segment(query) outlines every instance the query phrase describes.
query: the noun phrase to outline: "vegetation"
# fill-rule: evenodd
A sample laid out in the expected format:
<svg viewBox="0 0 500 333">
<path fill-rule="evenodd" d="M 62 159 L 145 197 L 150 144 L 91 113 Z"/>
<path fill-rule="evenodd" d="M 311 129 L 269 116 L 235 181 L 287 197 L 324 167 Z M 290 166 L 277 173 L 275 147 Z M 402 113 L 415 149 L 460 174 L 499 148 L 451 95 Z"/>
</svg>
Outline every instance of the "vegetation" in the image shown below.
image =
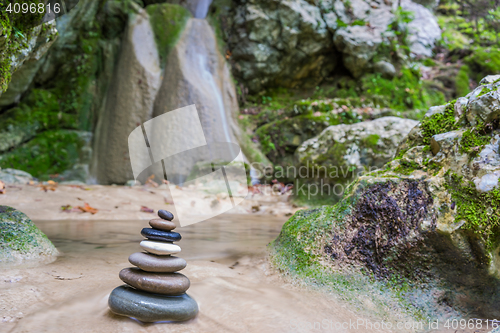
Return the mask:
<svg viewBox="0 0 500 333">
<path fill-rule="evenodd" d="M 189 11 L 182 6 L 165 3 L 160 4 L 155 4 L 146 7 L 146 10 L 150 17 L 150 21 L 155 35 L 155 39 L 158 46 L 162 68 L 169 53 L 178 40 L 183 30 L 188 19 L 191 15 Z"/>
<path fill-rule="evenodd" d="M 500 190 L 495 188 L 487 192 L 478 192 L 474 183 L 470 182 L 465 184 L 460 176 L 459 176 L 448 170 L 447 175 L 447 188 L 451 193 L 453 201 L 457 210 L 455 218 L 456 221 L 465 221 L 463 229 L 472 231 L 476 235 L 484 239 L 488 251 L 493 251 L 500 243 L 500 238 L 497 237 L 500 230 Z"/>
</svg>

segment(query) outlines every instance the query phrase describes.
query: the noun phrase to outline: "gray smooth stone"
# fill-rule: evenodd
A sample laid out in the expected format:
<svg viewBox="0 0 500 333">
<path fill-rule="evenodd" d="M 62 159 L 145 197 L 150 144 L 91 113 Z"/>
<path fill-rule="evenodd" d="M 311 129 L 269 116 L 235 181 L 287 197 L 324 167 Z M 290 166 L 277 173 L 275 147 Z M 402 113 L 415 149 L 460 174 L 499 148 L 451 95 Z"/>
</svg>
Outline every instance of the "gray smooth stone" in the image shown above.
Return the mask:
<svg viewBox="0 0 500 333">
<path fill-rule="evenodd" d="M 114 288 L 108 300 L 108 304 L 112 312 L 119 315 L 135 318 L 143 322 L 172 321 L 185 321 L 194 318 L 198 312 L 198 306 L 195 300 L 188 295 L 184 294 L 177 296 L 168 296 L 149 293 L 138 290 L 126 285 Z"/>
<path fill-rule="evenodd" d="M 145 271 L 150 272 L 168 273 L 175 272 L 179 271 L 185 268 L 187 264 L 185 260 L 181 258 L 173 256 L 160 256 L 148 253 L 141 252 L 137 252 L 129 256 L 129 262 L 134 265 Z"/>
</svg>

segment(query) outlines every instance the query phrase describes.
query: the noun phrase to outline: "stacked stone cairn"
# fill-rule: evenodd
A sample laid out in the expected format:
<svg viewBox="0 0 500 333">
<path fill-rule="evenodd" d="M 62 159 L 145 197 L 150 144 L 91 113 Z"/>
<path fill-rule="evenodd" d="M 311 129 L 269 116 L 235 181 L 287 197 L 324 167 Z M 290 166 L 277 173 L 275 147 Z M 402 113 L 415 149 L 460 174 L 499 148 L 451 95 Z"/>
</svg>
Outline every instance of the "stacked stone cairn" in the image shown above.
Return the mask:
<svg viewBox="0 0 500 333">
<path fill-rule="evenodd" d="M 181 240 L 181 234 L 172 231 L 176 226 L 172 221 L 174 217 L 172 213 L 161 209 L 158 213 L 160 219 L 153 219 L 149 223 L 152 228 L 143 228 L 141 233 L 146 239 L 139 244 L 146 252 L 133 253 L 129 258 L 129 262 L 138 267 L 124 268 L 119 274 L 120 279 L 127 284 L 118 287 L 113 290 L 108 301 L 110 309 L 116 314 L 131 317 L 144 322 L 171 321 L 184 321 L 194 318 L 198 312 L 198 304 L 186 292 L 190 285 L 189 279 L 184 275 L 178 272 L 186 267 L 186 260 L 171 255 L 181 252 L 181 247 L 172 243 Z"/>
</svg>

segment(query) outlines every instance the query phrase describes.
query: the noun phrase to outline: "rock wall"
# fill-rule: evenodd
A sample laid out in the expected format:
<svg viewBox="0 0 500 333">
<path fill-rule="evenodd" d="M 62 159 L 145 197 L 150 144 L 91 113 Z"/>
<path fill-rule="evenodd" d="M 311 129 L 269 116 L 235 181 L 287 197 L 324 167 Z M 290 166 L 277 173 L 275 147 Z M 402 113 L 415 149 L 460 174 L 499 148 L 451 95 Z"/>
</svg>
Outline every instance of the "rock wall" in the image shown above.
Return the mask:
<svg viewBox="0 0 500 333">
<path fill-rule="evenodd" d="M 149 22 L 149 17 L 144 9 L 138 13 L 130 16 L 123 39 L 119 58 L 106 101 L 106 107 L 100 118 L 96 129 L 95 150 L 92 166 L 92 174 L 96 176 L 97 183 L 123 183 L 133 178 L 127 143 L 129 134 L 138 126 L 153 117 L 153 105 L 161 83 L 161 75 L 160 62 L 153 31 Z"/>
<path fill-rule="evenodd" d="M 381 60 L 392 62 L 403 62 L 407 60 L 406 54 L 399 54 L 400 59 L 395 59 L 382 49 L 389 47 L 391 39 L 397 40 L 394 26 L 397 3 L 387 2 L 323 0 L 314 5 L 310 1 L 300 0 L 247 1 L 243 0 L 234 3 L 232 8 L 221 20 L 233 67 L 234 76 L 247 87 L 252 94 L 268 87 L 285 87 L 314 86 L 330 76 L 340 61 L 351 73 L 354 77 L 360 77 L 364 72 L 376 70 L 374 63 Z M 421 5 L 408 0 L 402 0 L 402 9 L 414 12 L 414 19 L 408 24 L 399 28 L 408 30 L 408 46 L 412 57 L 430 56 L 435 43 L 440 37 L 440 30 L 436 19 L 430 10 Z"/>
</svg>

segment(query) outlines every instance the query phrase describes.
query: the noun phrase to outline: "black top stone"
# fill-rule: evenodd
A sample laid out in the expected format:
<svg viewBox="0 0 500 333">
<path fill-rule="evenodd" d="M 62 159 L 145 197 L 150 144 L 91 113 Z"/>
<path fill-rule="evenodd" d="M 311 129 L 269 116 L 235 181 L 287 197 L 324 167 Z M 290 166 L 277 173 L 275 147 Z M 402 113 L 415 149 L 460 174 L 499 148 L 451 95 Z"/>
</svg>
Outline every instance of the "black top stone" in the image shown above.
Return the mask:
<svg viewBox="0 0 500 333">
<path fill-rule="evenodd" d="M 159 210 L 158 212 L 158 216 L 163 219 L 170 221 L 172 221 L 174 219 L 174 215 L 170 212 L 166 210 Z"/>
<path fill-rule="evenodd" d="M 171 232 L 150 228 L 143 228 L 140 234 L 149 239 L 154 240 L 173 242 L 182 240 L 181 239 L 181 235 L 179 233 L 175 232 Z"/>
</svg>

